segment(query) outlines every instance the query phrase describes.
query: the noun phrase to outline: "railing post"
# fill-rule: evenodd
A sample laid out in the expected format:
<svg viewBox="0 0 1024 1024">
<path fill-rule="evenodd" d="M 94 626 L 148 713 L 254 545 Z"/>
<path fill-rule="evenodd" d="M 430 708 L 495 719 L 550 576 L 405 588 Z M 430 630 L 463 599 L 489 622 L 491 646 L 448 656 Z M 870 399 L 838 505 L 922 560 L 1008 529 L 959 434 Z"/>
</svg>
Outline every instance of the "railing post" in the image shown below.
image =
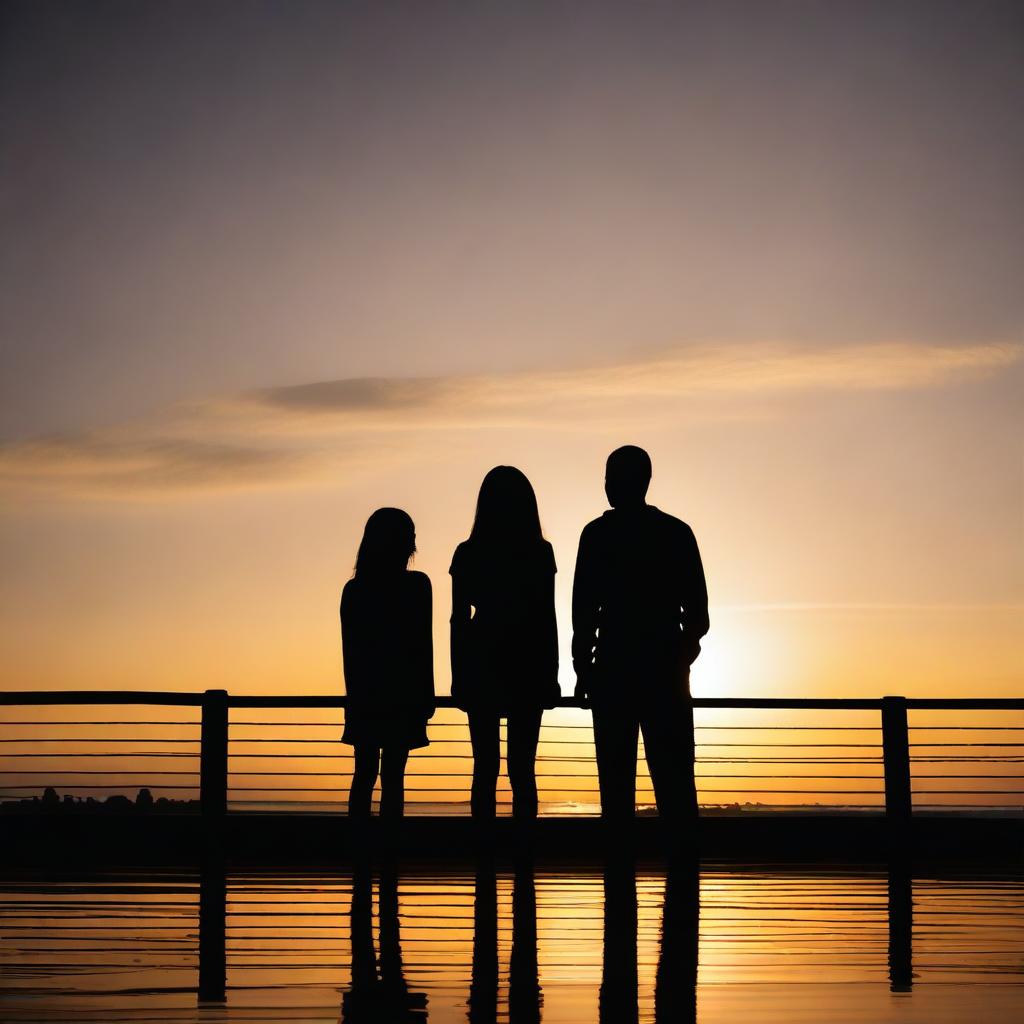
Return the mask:
<svg viewBox="0 0 1024 1024">
<path fill-rule="evenodd" d="M 902 823 L 909 821 L 912 811 L 910 772 L 910 760 L 906 698 L 899 696 L 887 696 L 882 698 L 882 729 L 886 816 L 891 821 Z"/>
<path fill-rule="evenodd" d="M 228 695 L 226 690 L 206 690 L 203 696 L 202 707 L 200 768 L 200 792 L 201 810 L 204 821 L 210 825 L 223 819 L 227 809 L 228 739 Z"/>
</svg>

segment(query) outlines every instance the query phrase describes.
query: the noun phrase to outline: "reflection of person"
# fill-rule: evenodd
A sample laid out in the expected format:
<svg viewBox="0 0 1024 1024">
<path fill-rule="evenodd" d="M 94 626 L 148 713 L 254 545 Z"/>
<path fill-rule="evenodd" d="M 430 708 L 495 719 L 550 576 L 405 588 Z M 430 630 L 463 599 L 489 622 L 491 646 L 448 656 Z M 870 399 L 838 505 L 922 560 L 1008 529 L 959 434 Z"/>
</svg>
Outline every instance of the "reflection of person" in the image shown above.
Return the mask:
<svg viewBox="0 0 1024 1024">
<path fill-rule="evenodd" d="M 699 926 L 699 874 L 696 862 L 672 861 L 667 870 L 662 917 L 661 939 L 655 984 L 655 1024 L 696 1022 L 696 996 Z M 638 1021 L 638 926 L 636 877 L 633 863 L 620 855 L 607 861 L 604 873 L 604 921 L 602 978 L 599 997 L 599 1019 L 603 1024 Z"/>
<path fill-rule="evenodd" d="M 380 1024 L 384 1022 L 423 1022 L 427 1020 L 427 996 L 423 993 L 410 992 L 404 976 L 400 939 L 398 912 L 397 877 L 393 870 L 381 871 L 378 888 L 380 925 L 379 942 L 380 951 L 379 960 L 375 952 L 372 928 L 372 884 L 370 870 L 360 866 L 354 875 L 351 909 L 351 986 L 342 998 L 342 1021 L 354 1024 Z"/>
<path fill-rule="evenodd" d="M 471 980 L 468 1002 L 468 1019 L 471 1024 L 494 1024 L 497 1014 L 498 981 L 497 914 L 497 883 L 493 863 L 481 860 L 477 865 L 475 877 L 474 906 L 474 925 Z"/>
<path fill-rule="evenodd" d="M 674 825 L 696 818 L 697 809 L 693 770 L 693 713 L 689 690 L 689 668 L 700 652 L 700 641 L 708 629 L 707 593 L 701 559 L 694 535 L 688 525 L 645 502 L 651 471 L 650 457 L 640 448 L 629 446 L 615 450 L 607 460 L 605 488 L 611 509 L 585 527 L 580 540 L 573 590 L 573 657 L 577 678 L 576 696 L 589 700 L 593 711 L 595 746 L 603 817 L 614 822 L 632 818 L 635 811 L 635 782 L 638 734 L 641 730 L 660 817 Z"/>
<path fill-rule="evenodd" d="M 451 625 L 452 694 L 455 704 L 467 712 L 474 760 L 471 802 L 473 816 L 480 821 L 494 819 L 495 791 L 499 767 L 499 718 L 507 717 L 507 764 L 513 795 L 513 815 L 519 819 L 533 819 L 537 812 L 535 758 L 543 709 L 555 707 L 561 695 L 557 680 L 558 655 L 554 597 L 555 562 L 552 547 L 543 537 L 534 490 L 523 472 L 503 465 L 489 471 L 481 484 L 471 535 L 455 551 L 451 567 L 453 599 Z"/>
<path fill-rule="evenodd" d="M 637 897 L 635 870 L 633 863 L 625 858 L 618 857 L 607 861 L 604 871 L 604 914 L 602 975 L 599 993 L 599 1021 L 603 1024 L 629 1024 L 638 1020 Z"/>
<path fill-rule="evenodd" d="M 513 926 L 509 971 L 509 1024 L 537 1024 L 541 1019 L 542 992 L 539 981 L 536 893 L 533 869 L 529 862 L 523 861 L 517 866 L 514 877 L 512 906 Z"/>
<path fill-rule="evenodd" d="M 655 981 L 655 1023 L 680 1022 L 697 1022 L 696 997 L 699 939 L 699 872 L 697 864 L 692 862 L 670 863 L 666 877 L 662 920 L 661 945 Z"/>
<path fill-rule="evenodd" d="M 531 863 L 522 860 L 515 869 L 512 903 L 512 941 L 509 965 L 508 1018 L 510 1024 L 538 1024 L 541 1018 L 542 993 L 539 981 L 535 882 Z M 492 862 L 482 861 L 477 864 L 475 882 L 472 972 L 468 1008 L 468 1021 L 472 1024 L 492 1024 L 497 1019 L 499 978 L 497 903 L 497 879 Z"/>
<path fill-rule="evenodd" d="M 404 775 L 409 750 L 427 745 L 426 724 L 434 710 L 431 585 L 426 574 L 407 570 L 408 563 L 415 550 L 415 530 L 411 518 L 400 509 L 380 508 L 369 517 L 358 552 L 354 576 L 345 586 L 341 601 L 341 623 L 347 700 L 343 741 L 354 746 L 355 762 L 349 800 L 349 815 L 368 818 L 373 790 L 380 770 L 382 816 L 399 817 L 404 810 Z"/>
</svg>

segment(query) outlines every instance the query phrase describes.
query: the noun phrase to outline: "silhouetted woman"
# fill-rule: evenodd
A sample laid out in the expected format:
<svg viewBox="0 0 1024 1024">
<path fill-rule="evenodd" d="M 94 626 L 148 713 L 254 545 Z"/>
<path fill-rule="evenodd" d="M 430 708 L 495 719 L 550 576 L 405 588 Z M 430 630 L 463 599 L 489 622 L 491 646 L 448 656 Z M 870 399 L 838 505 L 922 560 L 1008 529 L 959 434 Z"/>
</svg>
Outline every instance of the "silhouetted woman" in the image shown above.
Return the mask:
<svg viewBox="0 0 1024 1024">
<path fill-rule="evenodd" d="M 500 465 L 488 472 L 481 484 L 471 536 L 457 547 L 451 567 L 453 598 L 451 625 L 452 693 L 456 704 L 467 712 L 474 760 L 471 802 L 473 817 L 486 822 L 495 816 L 495 787 L 499 768 L 499 722 L 507 717 L 507 765 L 513 793 L 513 816 L 530 820 L 537 814 L 537 792 L 534 765 L 543 709 L 555 707 L 559 699 L 557 632 L 554 601 L 555 562 L 552 547 L 543 537 L 535 494 L 526 476 L 516 468 Z"/>
<path fill-rule="evenodd" d="M 349 798 L 349 815 L 368 818 L 373 790 L 379 771 L 381 778 L 381 816 L 401 817 L 404 806 L 404 774 L 409 750 L 427 746 L 426 724 L 434 710 L 431 585 L 427 575 L 407 568 L 415 549 L 415 526 L 406 512 L 384 507 L 374 512 L 367 521 L 357 557 L 354 576 L 344 587 L 340 611 L 347 706 L 342 741 L 354 745 L 355 763 Z"/>
</svg>

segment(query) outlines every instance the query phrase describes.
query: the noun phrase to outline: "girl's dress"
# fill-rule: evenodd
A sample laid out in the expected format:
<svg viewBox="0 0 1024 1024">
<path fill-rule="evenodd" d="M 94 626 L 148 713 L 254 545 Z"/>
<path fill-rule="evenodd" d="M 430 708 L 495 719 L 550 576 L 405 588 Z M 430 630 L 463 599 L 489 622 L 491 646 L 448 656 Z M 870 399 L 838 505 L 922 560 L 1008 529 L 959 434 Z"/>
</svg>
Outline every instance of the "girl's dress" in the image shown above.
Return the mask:
<svg viewBox="0 0 1024 1024">
<path fill-rule="evenodd" d="M 340 609 L 346 694 L 348 698 L 342 742 L 357 746 L 396 747 L 408 750 L 428 746 L 426 725 L 434 710 L 432 631 L 432 602 L 429 578 L 421 572 L 404 570 L 394 574 L 352 579 L 344 586 Z"/>
</svg>

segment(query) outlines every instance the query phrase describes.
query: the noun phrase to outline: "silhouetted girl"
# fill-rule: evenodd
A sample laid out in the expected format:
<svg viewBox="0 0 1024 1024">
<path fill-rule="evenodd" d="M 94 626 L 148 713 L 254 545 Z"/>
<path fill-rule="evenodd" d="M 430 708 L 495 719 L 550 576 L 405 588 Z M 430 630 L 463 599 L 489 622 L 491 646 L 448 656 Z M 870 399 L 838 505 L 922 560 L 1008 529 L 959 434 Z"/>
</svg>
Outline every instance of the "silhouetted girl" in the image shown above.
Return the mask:
<svg viewBox="0 0 1024 1024">
<path fill-rule="evenodd" d="M 367 522 L 357 556 L 354 576 L 344 587 L 340 608 L 346 693 L 348 697 L 342 742 L 354 745 L 355 764 L 349 799 L 349 815 L 367 818 L 379 769 L 381 771 L 381 816 L 402 816 L 404 804 L 404 774 L 409 750 L 427 745 L 426 724 L 434 710 L 431 584 L 426 574 L 406 568 L 415 550 L 415 527 L 407 512 L 385 507 L 374 512 Z"/>
<path fill-rule="evenodd" d="M 450 570 L 453 583 L 453 603 L 451 623 L 452 693 L 456 704 L 467 712 L 474 759 L 471 811 L 476 819 L 493 819 L 499 760 L 499 718 L 507 717 L 507 766 L 513 793 L 513 816 L 522 819 L 534 818 L 538 809 L 534 764 L 543 709 L 556 706 L 560 696 L 557 679 L 558 657 L 554 596 L 555 563 L 552 547 L 543 537 L 535 494 L 526 476 L 516 468 L 501 465 L 488 472 L 481 484 L 471 536 L 457 547 Z"/>
</svg>

